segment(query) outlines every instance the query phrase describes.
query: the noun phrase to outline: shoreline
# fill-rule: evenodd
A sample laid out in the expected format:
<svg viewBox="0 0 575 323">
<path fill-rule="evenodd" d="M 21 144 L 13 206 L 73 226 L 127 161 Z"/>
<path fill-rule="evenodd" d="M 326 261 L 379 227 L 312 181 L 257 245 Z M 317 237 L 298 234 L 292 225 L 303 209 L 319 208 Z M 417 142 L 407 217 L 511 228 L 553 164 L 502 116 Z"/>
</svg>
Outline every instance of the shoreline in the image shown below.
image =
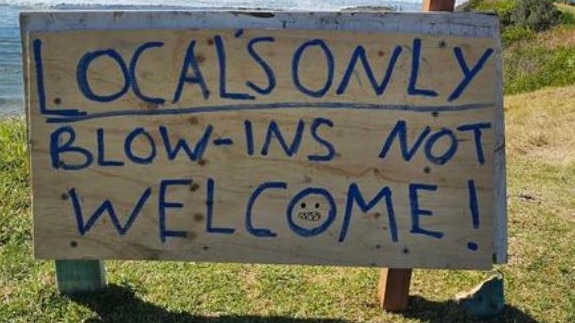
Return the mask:
<svg viewBox="0 0 575 323">
<path fill-rule="evenodd" d="M 7 115 L 9 114 L 0 114 L 0 122 L 3 122 L 11 120 L 19 120 L 25 121 L 26 118 L 25 113 L 23 113 L 19 115 L 13 114 Z"/>
<path fill-rule="evenodd" d="M 25 116 L 25 107 L 24 98 L 23 98 L 18 102 L 14 102 L 14 104 L 4 105 L 0 105 L 0 119 L 2 119 L 8 117 L 21 116 Z M 2 101 L 2 98 L 0 98 L 0 101 Z"/>
</svg>

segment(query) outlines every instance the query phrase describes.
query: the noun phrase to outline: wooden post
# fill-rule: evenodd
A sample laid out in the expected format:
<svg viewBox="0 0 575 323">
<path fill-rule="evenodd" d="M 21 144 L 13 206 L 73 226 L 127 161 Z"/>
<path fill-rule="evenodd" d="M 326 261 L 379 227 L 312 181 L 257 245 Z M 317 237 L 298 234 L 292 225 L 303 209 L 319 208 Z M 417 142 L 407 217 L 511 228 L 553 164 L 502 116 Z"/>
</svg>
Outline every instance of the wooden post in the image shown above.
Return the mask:
<svg viewBox="0 0 575 323">
<path fill-rule="evenodd" d="M 385 268 L 381 271 L 379 283 L 379 294 L 380 306 L 385 310 L 392 312 L 401 311 L 407 309 L 410 283 L 412 273 L 412 269 L 395 269 Z"/>
<path fill-rule="evenodd" d="M 422 11 L 454 11 L 455 4 L 455 0 L 424 0 Z"/>
<path fill-rule="evenodd" d="M 81 292 L 87 292 L 100 290 L 106 287 L 104 264 L 103 261 L 97 260 L 56 260 L 55 262 L 58 287 L 61 294 L 71 294 Z"/>
<path fill-rule="evenodd" d="M 395 312 L 406 310 L 408 305 L 410 283 L 412 274 L 412 269 L 403 269 L 385 268 L 381 271 L 379 283 L 379 291 L 378 293 L 380 306 L 386 311 Z M 454 11 L 455 0 L 424 0 L 422 11 Z"/>
</svg>

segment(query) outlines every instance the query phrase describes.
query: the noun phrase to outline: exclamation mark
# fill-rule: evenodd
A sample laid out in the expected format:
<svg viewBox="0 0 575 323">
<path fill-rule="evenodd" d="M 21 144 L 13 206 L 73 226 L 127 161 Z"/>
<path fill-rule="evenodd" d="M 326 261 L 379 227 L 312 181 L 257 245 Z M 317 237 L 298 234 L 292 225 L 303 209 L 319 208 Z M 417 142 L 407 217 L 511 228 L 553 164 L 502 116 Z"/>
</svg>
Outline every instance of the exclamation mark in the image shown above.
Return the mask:
<svg viewBox="0 0 575 323">
<path fill-rule="evenodd" d="M 478 230 L 480 223 L 478 206 L 478 202 L 476 188 L 473 180 L 468 180 L 469 204 L 469 206 L 472 218 L 472 225 L 474 230 Z M 477 251 L 479 247 L 476 242 L 471 241 L 467 243 L 467 248 L 473 251 Z"/>
<path fill-rule="evenodd" d="M 254 142 L 252 124 L 249 120 L 245 120 L 244 123 L 245 134 L 246 136 L 247 154 L 251 156 L 254 154 Z"/>
</svg>

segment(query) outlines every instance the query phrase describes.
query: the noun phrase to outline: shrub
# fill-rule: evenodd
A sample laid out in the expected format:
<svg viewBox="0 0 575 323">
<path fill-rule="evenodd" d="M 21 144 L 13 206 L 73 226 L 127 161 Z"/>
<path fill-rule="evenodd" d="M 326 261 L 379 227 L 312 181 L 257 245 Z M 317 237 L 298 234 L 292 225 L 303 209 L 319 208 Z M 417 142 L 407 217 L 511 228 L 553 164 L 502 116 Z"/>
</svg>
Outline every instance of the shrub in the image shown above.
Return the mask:
<svg viewBox="0 0 575 323">
<path fill-rule="evenodd" d="M 471 0 L 463 6 L 463 11 L 473 11 L 494 12 L 498 15 L 501 23 L 502 28 L 505 28 L 513 24 L 511 18 L 513 11 L 517 5 L 517 0 Z"/>
<path fill-rule="evenodd" d="M 553 4 L 552 0 L 520 0 L 511 15 L 511 22 L 512 24 L 520 27 L 529 28 L 537 32 L 546 30 L 555 25 L 561 23 L 562 14 Z"/>
<path fill-rule="evenodd" d="M 495 12 L 498 14 L 502 28 L 506 28 L 513 25 L 512 16 L 517 7 L 517 2 L 514 0 L 504 0 L 496 3 L 495 8 Z"/>
</svg>

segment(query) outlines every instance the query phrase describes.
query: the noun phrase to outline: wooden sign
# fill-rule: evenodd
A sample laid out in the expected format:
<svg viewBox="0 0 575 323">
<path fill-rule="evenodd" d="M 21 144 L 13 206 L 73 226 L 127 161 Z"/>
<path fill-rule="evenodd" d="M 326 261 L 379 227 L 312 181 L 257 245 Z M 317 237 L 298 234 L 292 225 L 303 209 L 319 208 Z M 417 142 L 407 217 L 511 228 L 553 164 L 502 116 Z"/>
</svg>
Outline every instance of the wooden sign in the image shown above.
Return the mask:
<svg viewBox="0 0 575 323">
<path fill-rule="evenodd" d="M 179 12 L 152 12 L 27 13 L 22 16 L 32 168 L 35 256 L 42 259 L 138 259 L 376 266 L 414 268 L 489 268 L 493 262 L 505 262 L 505 192 L 500 49 L 496 17 L 473 14 L 443 14 Z"/>
</svg>

